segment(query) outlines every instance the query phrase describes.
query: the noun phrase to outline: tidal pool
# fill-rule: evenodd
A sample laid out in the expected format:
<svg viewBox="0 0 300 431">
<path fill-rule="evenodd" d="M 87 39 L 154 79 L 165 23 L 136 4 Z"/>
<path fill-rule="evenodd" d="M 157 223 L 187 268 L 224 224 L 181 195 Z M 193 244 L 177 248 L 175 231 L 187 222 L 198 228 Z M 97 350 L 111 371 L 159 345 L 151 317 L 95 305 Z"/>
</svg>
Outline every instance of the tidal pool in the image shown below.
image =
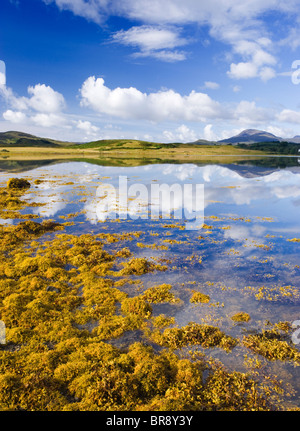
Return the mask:
<svg viewBox="0 0 300 431">
<path fill-rule="evenodd" d="M 50 164 L 19 172 L 1 169 L 1 186 L 4 191 L 11 177 L 25 178 L 32 185 L 18 196 L 24 204 L 17 209 L 3 205 L 1 212 L 2 237 L 15 234 L 14 228 L 28 220 L 40 224 L 47 219 L 59 224 L 58 228 L 41 230 L 38 235 L 28 228 L 26 238 L 14 245 L 8 240 L 2 244 L 2 264 L 0 271 L 2 285 L 0 318 L 6 326 L 6 344 L 0 345 L 3 378 L 0 383 L 6 391 L 0 402 L 2 409 L 23 408 L 37 410 L 173 409 L 238 410 L 299 409 L 300 365 L 299 305 L 300 295 L 300 167 L 296 158 L 287 159 L 284 166 L 273 158 L 226 165 L 214 164 L 157 164 L 132 167 L 103 166 L 84 162 L 67 162 Z M 119 361 L 121 352 L 136 352 L 117 366 L 125 373 L 129 392 L 137 383 L 128 382 L 136 372 L 139 354 L 135 351 L 137 345 L 153 349 L 148 361 L 157 355 L 161 361 L 154 378 L 149 370 L 140 377 L 145 389 L 138 390 L 131 400 L 125 395 L 121 401 L 114 392 L 118 379 L 124 385 L 123 375 L 118 377 L 112 364 L 113 383 L 106 377 L 92 375 L 95 364 L 104 359 L 87 359 L 86 344 L 104 343 L 114 348 Z M 181 218 L 168 213 L 168 204 L 161 200 L 159 217 L 150 217 L 154 203 L 149 201 L 152 184 L 178 185 L 183 190 L 185 185 L 204 185 L 204 225 L 193 229 L 186 229 L 197 195 L 174 196 L 174 207 Z M 167 367 L 177 369 L 156 388 L 150 378 L 159 379 L 166 374 L 161 356 L 164 349 L 191 365 L 201 361 L 201 379 L 194 375 L 192 381 L 197 383 L 186 404 L 177 400 L 185 395 L 184 383 L 190 377 L 178 377 L 180 367 L 174 358 Z M 48 387 L 45 375 L 38 383 L 47 393 L 45 404 L 32 401 L 31 387 L 36 369 L 39 374 L 42 362 L 47 370 Z M 118 193 L 120 177 L 126 178 L 128 198 L 124 209 L 124 195 L 112 196 L 103 207 L 103 191 L 113 186 Z M 59 312 L 69 330 L 64 332 L 60 326 L 54 328 L 49 321 L 54 315 L 57 326 Z M 235 395 L 242 389 L 235 383 L 249 377 L 253 383 L 243 386 L 244 395 Z M 108 379 L 111 393 L 104 399 L 95 394 L 107 390 L 102 380 Z M 255 403 L 250 394 L 256 391 L 269 403 Z M 22 354 L 31 355 L 32 368 L 23 363 Z M 224 367 L 227 377 L 221 376 L 219 367 Z M 20 369 L 21 381 L 14 373 L 16 368 Z M 101 251 L 96 248 L 101 242 Z"/>
</svg>

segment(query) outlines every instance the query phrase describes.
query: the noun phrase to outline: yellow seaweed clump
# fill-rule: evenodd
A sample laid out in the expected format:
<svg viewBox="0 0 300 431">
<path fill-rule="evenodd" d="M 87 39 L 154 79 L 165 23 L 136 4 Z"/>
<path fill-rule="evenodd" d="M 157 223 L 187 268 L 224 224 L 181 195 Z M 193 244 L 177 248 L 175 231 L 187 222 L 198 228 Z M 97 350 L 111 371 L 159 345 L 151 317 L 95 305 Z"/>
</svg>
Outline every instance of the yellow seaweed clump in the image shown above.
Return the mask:
<svg viewBox="0 0 300 431">
<path fill-rule="evenodd" d="M 0 188 L 0 206 L 1 218 L 7 219 L 8 218 L 18 218 L 22 215 L 16 211 L 22 209 L 26 206 L 26 202 L 22 201 L 20 198 L 24 191 L 24 189 L 16 189 L 6 187 L 8 188 Z"/>
<path fill-rule="evenodd" d="M 96 338 L 74 335 L 53 345 L 39 344 L 24 346 L 14 352 L 0 350 L 0 409 L 5 410 L 54 411 L 96 411 L 145 410 L 149 411 L 204 410 L 269 410 L 271 407 L 261 391 L 258 383 L 250 379 L 247 375 L 237 372 L 231 373 L 213 364 L 207 364 L 202 360 L 192 361 L 181 359 L 175 354 L 166 350 L 156 353 L 151 346 L 147 346 L 141 343 L 134 343 L 126 350 L 119 349 Z M 208 370 L 208 377 L 204 383 L 203 370 Z"/>
<path fill-rule="evenodd" d="M 60 224 L 50 220 L 46 220 L 41 223 L 35 222 L 31 220 L 22 222 L 15 226 L 6 226 L 0 225 L 0 244 L 3 250 L 7 248 L 10 248 L 23 243 L 28 240 L 42 235 L 47 232 L 55 231 L 63 229 L 63 226 Z"/>
<path fill-rule="evenodd" d="M 151 303 L 155 303 L 172 302 L 170 303 L 178 302 L 178 299 L 175 298 L 174 294 L 169 291 L 172 289 L 172 285 L 163 283 L 165 284 L 154 286 L 146 290 L 143 295 L 145 299 Z"/>
<path fill-rule="evenodd" d="M 151 305 L 142 298 L 139 296 L 135 296 L 137 297 L 127 298 L 122 301 L 121 307 L 121 311 L 126 314 L 133 314 L 138 315 L 144 318 L 150 318 L 152 314 L 152 309 Z"/>
<path fill-rule="evenodd" d="M 182 348 L 187 345 L 200 345 L 205 348 L 212 347 L 220 347 L 229 352 L 237 343 L 237 340 L 223 333 L 219 328 L 206 324 L 191 323 L 181 328 L 166 328 L 162 333 L 156 329 L 151 336 L 153 341 L 160 345 L 174 349 Z"/>
<path fill-rule="evenodd" d="M 263 385 L 253 381 L 245 374 L 228 372 L 207 361 L 204 356 L 190 360 L 175 354 L 174 350 L 190 345 L 208 348 L 220 347 L 229 352 L 238 342 L 213 325 L 191 323 L 181 328 L 168 326 L 175 324 L 175 318 L 163 315 L 155 316 L 155 305 L 165 302 L 176 303 L 177 299 L 171 291 L 173 285 L 165 284 L 152 286 L 139 295 L 132 297 L 117 287 L 122 287 L 119 277 L 130 275 L 142 275 L 156 270 L 163 271 L 168 268 L 143 258 L 132 257 L 129 249 L 125 248 L 109 252 L 104 249 L 105 244 L 121 242 L 122 246 L 137 236 L 133 233 L 116 236 L 87 234 L 77 235 L 57 233 L 63 226 L 52 221 L 40 223 L 26 221 L 14 226 L 0 226 L 0 318 L 6 325 L 6 344 L 0 346 L 0 410 L 56 411 L 169 410 L 266 410 L 271 408 L 263 394 Z M 129 331 L 137 331 L 143 342 L 129 342 L 126 349 L 114 347 L 111 339 L 120 337 Z M 112 271 L 114 266 L 123 265 L 122 271 Z M 282 324 L 275 328 L 283 331 L 288 325 Z M 135 333 L 129 333 L 127 337 L 135 340 Z M 203 378 L 203 370 L 208 371 L 208 377 Z M 143 343 L 153 343 L 157 344 L 155 348 Z M 41 237 L 48 232 L 53 232 L 46 238 Z M 131 258 L 125 262 L 118 262 L 125 258 Z M 124 340 L 113 340 L 118 343 Z"/>
<path fill-rule="evenodd" d="M 258 382 L 245 374 L 238 372 L 229 372 L 225 370 L 223 366 L 218 365 L 214 367 L 214 372 L 210 373 L 203 391 L 203 398 L 207 410 L 232 411 L 259 411 L 272 410 L 271 404 L 268 400 L 269 387 L 260 388 Z M 277 388 L 273 388 L 274 392 Z"/>
<path fill-rule="evenodd" d="M 31 185 L 28 180 L 16 178 L 11 178 L 7 183 L 7 187 L 0 187 L 0 217 L 4 219 L 27 219 L 38 218 L 38 215 L 34 214 L 22 214 L 18 211 L 27 207 L 33 207 L 45 205 L 45 203 L 27 202 L 21 199 L 21 197 Z"/>
<path fill-rule="evenodd" d="M 290 360 L 294 361 L 296 364 L 300 365 L 300 353 L 295 347 L 285 340 L 286 337 L 280 333 L 281 325 L 275 325 L 274 329 L 268 330 L 264 330 L 260 333 L 256 334 L 251 334 L 243 337 L 243 344 L 248 348 L 256 353 L 257 353 L 269 360 L 282 360 L 280 361 Z M 285 333 L 287 328 L 284 328 Z"/>
<path fill-rule="evenodd" d="M 133 258 L 129 261 L 121 264 L 125 267 L 121 270 L 120 274 L 123 275 L 140 275 L 157 270 L 163 271 L 167 270 L 167 266 L 162 265 L 158 264 L 155 264 L 144 258 Z"/>
<path fill-rule="evenodd" d="M 175 324 L 175 318 L 173 317 L 168 317 L 163 314 L 161 314 L 153 318 L 153 325 L 158 328 L 162 328 L 165 327 Z"/>
<path fill-rule="evenodd" d="M 190 297 L 190 302 L 193 303 L 207 303 L 211 300 L 210 299 L 209 295 L 204 294 L 200 292 L 194 292 L 191 298 Z"/>
<path fill-rule="evenodd" d="M 230 318 L 234 321 L 237 322 L 248 322 L 250 319 L 250 315 L 248 313 L 244 312 L 239 312 L 235 314 Z"/>
</svg>

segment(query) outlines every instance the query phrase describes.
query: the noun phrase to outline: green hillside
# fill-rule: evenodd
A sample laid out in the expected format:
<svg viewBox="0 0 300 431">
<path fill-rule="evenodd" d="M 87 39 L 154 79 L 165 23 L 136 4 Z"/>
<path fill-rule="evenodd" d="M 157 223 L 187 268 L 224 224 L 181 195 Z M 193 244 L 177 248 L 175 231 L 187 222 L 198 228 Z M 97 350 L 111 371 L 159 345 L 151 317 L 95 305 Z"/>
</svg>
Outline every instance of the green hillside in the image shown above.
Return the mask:
<svg viewBox="0 0 300 431">
<path fill-rule="evenodd" d="M 46 138 L 42 138 L 29 134 L 21 132 L 15 131 L 10 131 L 6 132 L 0 132 L 0 147 L 7 147 L 11 146 L 18 147 L 55 147 L 75 145 L 73 142 L 68 142 L 58 141 Z"/>
<path fill-rule="evenodd" d="M 80 144 L 80 149 L 88 149 L 111 150 L 116 150 L 120 149 L 131 150 L 137 149 L 140 150 L 144 149 L 147 150 L 151 149 L 156 150 L 163 148 L 176 148 L 182 146 L 189 146 L 186 144 L 181 144 L 177 143 L 167 144 L 157 143 L 145 141 L 125 139 L 113 139 L 109 140 L 101 140 Z M 74 148 L 78 148 L 78 144 L 76 144 L 71 147 Z"/>
<path fill-rule="evenodd" d="M 223 155 L 246 154 L 258 154 L 299 155 L 300 144 L 285 142 L 266 142 L 232 144 L 220 143 L 205 141 L 198 141 L 191 143 L 158 143 L 138 140 L 126 139 L 118 139 L 100 140 L 83 143 L 67 142 L 44 138 L 21 132 L 16 131 L 0 132 L 0 147 L 2 147 L 2 151 L 7 153 L 19 151 L 18 148 L 31 148 L 31 153 L 59 152 L 70 153 L 81 152 L 100 153 L 103 155 L 108 153 L 118 155 L 130 154 L 130 157 L 144 157 L 147 153 L 147 157 L 158 157 L 177 154 L 177 156 L 207 154 Z"/>
<path fill-rule="evenodd" d="M 247 144 L 239 144 L 236 146 L 242 149 L 249 149 L 257 151 L 261 151 L 270 154 L 296 155 L 300 154 L 299 153 L 300 148 L 300 144 L 287 142 L 280 142 L 274 141 L 276 142 L 262 142 Z"/>
</svg>

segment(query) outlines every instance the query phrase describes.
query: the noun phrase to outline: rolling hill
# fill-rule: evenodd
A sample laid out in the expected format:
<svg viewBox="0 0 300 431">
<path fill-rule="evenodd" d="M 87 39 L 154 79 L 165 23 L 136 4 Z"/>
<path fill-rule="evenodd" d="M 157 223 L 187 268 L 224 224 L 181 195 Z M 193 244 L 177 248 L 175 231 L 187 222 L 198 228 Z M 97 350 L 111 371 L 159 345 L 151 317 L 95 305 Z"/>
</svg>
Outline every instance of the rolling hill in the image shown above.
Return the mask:
<svg viewBox="0 0 300 431">
<path fill-rule="evenodd" d="M 57 147 L 74 145 L 74 143 L 54 140 L 51 139 L 38 137 L 33 135 L 21 132 L 15 131 L 10 131 L 6 132 L 0 132 L 0 147 L 7 147 L 11 146 L 18 147 Z"/>
<path fill-rule="evenodd" d="M 175 151 L 190 154 L 194 151 L 203 151 L 210 150 L 219 154 L 233 150 L 232 146 L 244 150 L 257 151 L 261 151 L 268 154 L 277 154 L 298 155 L 300 150 L 300 137 L 296 136 L 290 139 L 283 139 L 267 132 L 254 129 L 247 129 L 235 136 L 218 142 L 213 142 L 200 139 L 194 142 L 184 143 L 164 143 L 150 142 L 132 139 L 118 139 L 98 140 L 84 143 L 74 142 L 68 142 L 39 137 L 26 133 L 16 131 L 0 132 L 0 147 L 2 147 L 2 152 L 9 152 L 8 148 L 31 148 L 31 153 L 36 147 L 36 151 L 54 151 L 66 151 L 70 152 L 78 150 L 82 151 L 119 152 L 127 152 L 144 154 L 146 150 L 154 153 L 158 150 L 161 152 L 169 151 L 171 153 Z"/>
</svg>

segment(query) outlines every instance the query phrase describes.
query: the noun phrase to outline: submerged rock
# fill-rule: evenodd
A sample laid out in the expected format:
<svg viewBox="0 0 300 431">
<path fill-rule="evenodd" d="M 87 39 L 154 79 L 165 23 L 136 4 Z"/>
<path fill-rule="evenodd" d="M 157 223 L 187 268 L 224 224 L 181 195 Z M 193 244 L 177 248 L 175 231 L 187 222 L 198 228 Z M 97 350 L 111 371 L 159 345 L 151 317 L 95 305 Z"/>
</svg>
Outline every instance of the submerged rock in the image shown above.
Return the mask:
<svg viewBox="0 0 300 431">
<path fill-rule="evenodd" d="M 7 184 L 7 188 L 10 189 L 25 189 L 30 188 L 30 182 L 25 179 L 19 178 L 12 178 L 8 180 Z"/>
<path fill-rule="evenodd" d="M 59 293 L 61 292 L 60 289 L 53 286 L 48 286 L 46 289 L 47 292 L 52 292 Z"/>
</svg>

